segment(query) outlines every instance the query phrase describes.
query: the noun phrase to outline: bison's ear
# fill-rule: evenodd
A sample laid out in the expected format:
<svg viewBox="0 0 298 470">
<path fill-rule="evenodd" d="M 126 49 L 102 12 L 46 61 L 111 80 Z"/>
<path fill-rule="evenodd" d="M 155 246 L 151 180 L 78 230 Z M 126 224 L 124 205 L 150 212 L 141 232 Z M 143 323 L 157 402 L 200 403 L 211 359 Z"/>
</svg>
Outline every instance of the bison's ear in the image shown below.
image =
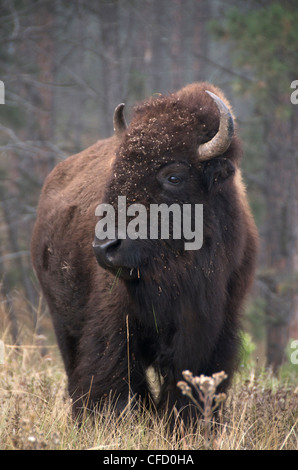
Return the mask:
<svg viewBox="0 0 298 470">
<path fill-rule="evenodd" d="M 203 172 L 203 179 L 205 187 L 208 191 L 212 190 L 216 190 L 220 188 L 224 182 L 234 175 L 235 172 L 235 168 L 233 164 L 229 159 L 222 157 L 216 158 L 205 163 L 205 166 Z"/>
</svg>

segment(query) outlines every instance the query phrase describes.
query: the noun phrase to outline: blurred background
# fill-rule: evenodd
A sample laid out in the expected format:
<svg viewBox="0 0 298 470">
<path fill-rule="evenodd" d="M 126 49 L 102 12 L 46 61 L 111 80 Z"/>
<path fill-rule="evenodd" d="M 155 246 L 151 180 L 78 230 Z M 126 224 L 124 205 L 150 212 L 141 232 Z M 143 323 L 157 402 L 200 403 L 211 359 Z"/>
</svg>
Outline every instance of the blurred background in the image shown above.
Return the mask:
<svg viewBox="0 0 298 470">
<path fill-rule="evenodd" d="M 247 303 L 244 318 L 244 326 L 251 349 L 256 348 L 255 354 L 275 370 L 290 358 L 294 340 L 298 338 L 298 202 L 297 194 L 298 102 L 295 83 L 298 78 L 298 3 L 294 1 L 248 0 L 73 0 L 0 0 L 0 78 L 5 86 L 5 103 L 0 106 L 0 328 L 17 344 L 25 341 L 24 332 L 29 325 L 45 345 L 55 341 L 50 319 L 31 265 L 30 254 L 30 240 L 39 196 L 45 177 L 58 162 L 113 133 L 113 110 L 118 103 L 125 102 L 127 121 L 134 103 L 155 94 L 171 92 L 194 81 L 207 80 L 222 88 L 234 108 L 240 134 L 244 142 L 243 171 L 250 201 L 260 234 L 261 244 L 257 276 L 252 294 Z"/>
</svg>

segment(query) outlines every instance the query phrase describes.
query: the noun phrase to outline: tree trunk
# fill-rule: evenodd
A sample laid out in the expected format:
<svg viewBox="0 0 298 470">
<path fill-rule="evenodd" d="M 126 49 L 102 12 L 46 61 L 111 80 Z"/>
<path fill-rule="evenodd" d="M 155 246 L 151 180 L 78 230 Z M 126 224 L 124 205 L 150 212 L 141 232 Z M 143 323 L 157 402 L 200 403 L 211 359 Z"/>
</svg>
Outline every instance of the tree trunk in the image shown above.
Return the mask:
<svg viewBox="0 0 298 470">
<path fill-rule="evenodd" d="M 295 300 L 297 293 L 295 286 L 295 270 L 297 270 L 297 225 L 298 221 L 297 204 L 297 190 L 298 186 L 296 164 L 296 150 L 295 135 L 293 131 L 293 118 L 297 123 L 295 115 L 290 119 L 279 119 L 272 112 L 267 131 L 267 155 L 265 169 L 265 173 L 267 181 L 265 198 L 266 202 L 266 231 L 264 239 L 267 243 L 264 247 L 267 271 L 264 276 L 268 289 L 266 314 L 267 314 L 267 363 L 275 370 L 282 364 L 285 358 L 285 350 L 290 337 L 290 324 L 294 330 L 297 326 L 297 304 Z M 292 176 L 296 174 L 296 178 Z"/>
<path fill-rule="evenodd" d="M 183 80 L 182 76 L 183 74 L 183 70 L 181 60 L 183 58 L 182 51 L 183 46 L 182 35 L 182 13 L 183 9 L 182 0 L 173 0 L 172 21 L 172 28 L 171 47 L 172 81 L 174 90 L 178 89 L 182 86 Z"/>
<path fill-rule="evenodd" d="M 39 106 L 39 111 L 37 117 L 39 124 L 39 132 L 38 139 L 44 141 L 52 141 L 54 134 L 54 90 L 53 86 L 54 82 L 54 53 L 55 49 L 53 36 L 54 16 L 53 9 L 49 9 L 47 5 L 37 8 L 36 20 L 36 24 L 44 27 L 44 32 L 40 35 L 39 44 L 37 51 L 38 78 L 40 83 L 38 98 Z M 43 161 L 40 166 L 41 170 L 45 177 L 53 168 L 55 164 L 54 157 L 52 152 L 48 152 L 48 155 L 43 157 Z"/>
</svg>

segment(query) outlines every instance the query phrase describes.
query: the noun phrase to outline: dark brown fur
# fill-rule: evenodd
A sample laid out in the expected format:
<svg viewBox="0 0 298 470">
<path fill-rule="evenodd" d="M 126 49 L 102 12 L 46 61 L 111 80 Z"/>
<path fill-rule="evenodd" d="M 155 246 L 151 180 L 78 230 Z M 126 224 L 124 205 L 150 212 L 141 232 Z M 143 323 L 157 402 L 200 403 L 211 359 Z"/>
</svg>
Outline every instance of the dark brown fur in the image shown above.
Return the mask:
<svg viewBox="0 0 298 470">
<path fill-rule="evenodd" d="M 69 393 L 74 398 L 74 409 L 79 409 L 87 396 L 91 407 L 111 395 L 120 410 L 127 404 L 129 383 L 133 397 L 146 399 L 150 392 L 146 377 L 146 370 L 150 365 L 164 378 L 158 406 L 162 409 L 167 405 L 181 408 L 188 402 L 176 386 L 183 370 L 189 369 L 196 375 L 203 374 L 207 375 L 224 370 L 229 378 L 222 388 L 226 389 L 236 368 L 239 349 L 239 317 L 244 298 L 252 282 L 255 266 L 257 237 L 254 223 L 248 206 L 239 168 L 241 149 L 238 137 L 234 136 L 231 145 L 224 155 L 203 163 L 197 160 L 197 146 L 211 139 L 217 131 L 219 120 L 217 107 L 204 90 L 209 89 L 226 101 L 219 90 L 207 83 L 190 85 L 170 96 L 151 99 L 136 107 L 132 122 L 120 141 L 115 137 L 104 140 L 58 164 L 46 180 L 41 196 L 32 243 L 33 263 L 50 310 L 69 381 Z M 199 251 L 183 251 L 179 240 L 124 240 L 123 245 L 124 264 L 140 270 L 140 279 L 129 281 L 122 279 L 115 281 L 115 275 L 97 265 L 92 248 L 96 221 L 95 208 L 102 201 L 115 204 L 118 195 L 126 195 L 128 204 L 137 202 L 149 207 L 150 203 L 200 203 L 204 205 L 204 243 Z M 182 161 L 189 165 L 189 176 L 183 190 L 174 193 L 161 188 L 157 178 L 162 168 Z"/>
</svg>

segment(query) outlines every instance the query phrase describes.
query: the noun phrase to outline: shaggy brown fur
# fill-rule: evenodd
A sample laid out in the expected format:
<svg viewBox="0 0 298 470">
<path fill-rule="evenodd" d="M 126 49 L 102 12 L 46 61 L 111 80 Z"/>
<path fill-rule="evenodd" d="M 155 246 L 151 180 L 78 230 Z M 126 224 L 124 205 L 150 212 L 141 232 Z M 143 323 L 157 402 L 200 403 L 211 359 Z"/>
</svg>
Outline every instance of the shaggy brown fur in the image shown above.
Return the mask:
<svg viewBox="0 0 298 470">
<path fill-rule="evenodd" d="M 102 141 L 57 165 L 46 180 L 41 196 L 32 243 L 33 263 L 50 310 L 69 381 L 69 392 L 74 401 L 74 410 L 79 409 L 87 395 L 90 408 L 111 395 L 120 410 L 127 404 L 130 384 L 131 395 L 145 400 L 150 394 L 145 371 L 151 365 L 163 378 L 158 407 L 162 409 L 175 405 L 180 409 L 188 402 L 176 387 L 183 370 L 189 369 L 196 375 L 225 371 L 229 377 L 222 389 L 227 388 L 237 364 L 239 345 L 239 317 L 244 298 L 252 282 L 255 267 L 257 238 L 256 229 L 248 206 L 239 166 L 241 147 L 236 135 L 226 153 L 206 162 L 198 161 L 197 151 L 199 144 L 209 141 L 216 133 L 219 125 L 218 110 L 212 98 L 205 93 L 206 88 L 218 95 L 229 105 L 219 90 L 206 82 L 188 86 L 176 93 L 149 100 L 136 107 L 132 121 L 120 140 L 115 136 Z M 184 251 L 180 240 L 123 240 L 119 249 L 120 262 L 107 271 L 99 266 L 92 249 L 96 221 L 95 208 L 101 202 L 116 204 L 118 195 L 127 196 L 127 204 L 137 202 L 149 207 L 150 203 L 195 203 L 204 205 L 204 240 L 202 248 L 196 251 Z M 138 271 L 140 276 L 128 280 L 124 275 L 115 281 L 115 271 L 120 266 Z M 183 185 L 179 188 L 171 188 L 166 179 L 172 173 L 182 175 Z"/>
</svg>

